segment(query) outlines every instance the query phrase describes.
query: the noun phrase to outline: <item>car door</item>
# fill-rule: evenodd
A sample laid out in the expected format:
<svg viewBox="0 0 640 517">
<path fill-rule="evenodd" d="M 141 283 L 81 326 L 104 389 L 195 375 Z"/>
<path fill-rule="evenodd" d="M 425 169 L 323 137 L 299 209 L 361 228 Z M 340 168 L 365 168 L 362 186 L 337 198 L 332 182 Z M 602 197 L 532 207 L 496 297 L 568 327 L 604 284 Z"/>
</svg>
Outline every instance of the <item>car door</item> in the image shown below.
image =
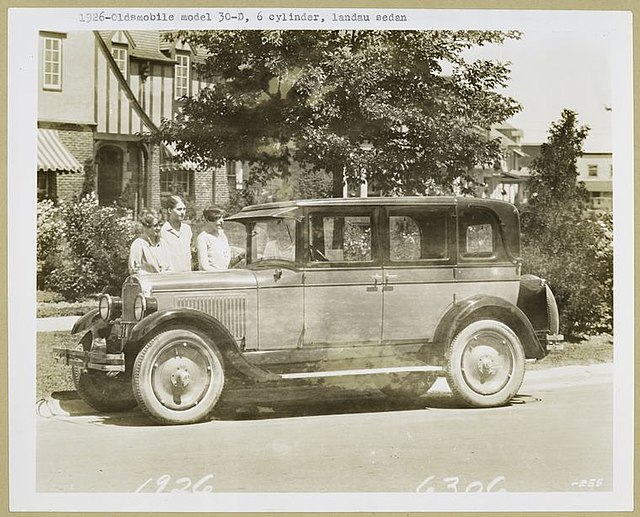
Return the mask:
<svg viewBox="0 0 640 517">
<path fill-rule="evenodd" d="M 456 251 L 454 207 L 445 205 L 423 206 L 417 207 L 389 206 L 385 211 L 383 231 L 385 245 L 383 275 L 383 343 L 401 343 L 423 342 L 432 338 L 436 326 L 444 312 L 454 301 L 455 286 L 454 265 Z"/>
<path fill-rule="evenodd" d="M 382 274 L 377 235 L 377 209 L 370 206 L 334 207 L 309 208 L 305 233 L 306 259 L 304 270 L 304 347 L 335 346 L 379 345 L 381 339 L 382 317 Z"/>
<path fill-rule="evenodd" d="M 302 345 L 303 315 L 303 291 L 302 272 L 297 264 L 298 244 L 298 237 L 300 222 L 294 219 L 276 218 L 266 218 L 255 223 L 251 230 L 251 264 L 257 282 L 258 338 L 258 350 L 271 350 L 294 349 Z"/>
</svg>

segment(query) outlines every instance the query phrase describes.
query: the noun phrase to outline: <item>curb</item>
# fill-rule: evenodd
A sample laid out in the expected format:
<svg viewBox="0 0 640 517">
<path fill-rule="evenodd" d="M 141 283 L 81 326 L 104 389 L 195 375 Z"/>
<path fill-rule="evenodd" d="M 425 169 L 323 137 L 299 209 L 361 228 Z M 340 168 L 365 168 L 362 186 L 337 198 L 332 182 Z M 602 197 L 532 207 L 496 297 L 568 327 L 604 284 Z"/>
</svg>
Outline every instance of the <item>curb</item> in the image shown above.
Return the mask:
<svg viewBox="0 0 640 517">
<path fill-rule="evenodd" d="M 533 390 L 545 391 L 580 386 L 611 383 L 613 376 L 613 363 L 602 363 L 590 365 L 574 365 L 526 372 L 524 381 L 518 394 Z M 43 418 L 68 417 L 94 415 L 104 415 L 87 404 L 72 391 L 58 392 L 59 398 L 47 397 L 36 402 L 36 414 Z M 450 390 L 445 377 L 440 377 L 429 390 L 429 394 L 434 395 L 450 394 Z M 131 411 L 118 413 L 120 417 L 137 414 L 135 409 Z M 276 390 L 284 388 L 271 388 Z"/>
</svg>

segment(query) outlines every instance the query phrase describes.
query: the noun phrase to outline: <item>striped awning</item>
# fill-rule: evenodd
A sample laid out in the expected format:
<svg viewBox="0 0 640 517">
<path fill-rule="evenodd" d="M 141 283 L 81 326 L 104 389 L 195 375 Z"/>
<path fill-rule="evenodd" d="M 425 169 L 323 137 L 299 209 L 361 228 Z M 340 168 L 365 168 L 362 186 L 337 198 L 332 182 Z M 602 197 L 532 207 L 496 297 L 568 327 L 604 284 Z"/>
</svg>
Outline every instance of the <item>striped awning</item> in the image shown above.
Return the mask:
<svg viewBox="0 0 640 517">
<path fill-rule="evenodd" d="M 38 171 L 71 172 L 82 172 L 82 166 L 62 142 L 56 130 L 38 128 L 37 153 L 37 163 Z"/>
<path fill-rule="evenodd" d="M 192 161 L 183 161 L 179 160 L 177 151 L 175 149 L 172 144 L 163 143 L 162 149 L 163 153 L 163 160 L 160 165 L 160 169 L 163 171 L 180 171 L 178 170 L 194 171 L 199 169 L 198 164 Z"/>
</svg>

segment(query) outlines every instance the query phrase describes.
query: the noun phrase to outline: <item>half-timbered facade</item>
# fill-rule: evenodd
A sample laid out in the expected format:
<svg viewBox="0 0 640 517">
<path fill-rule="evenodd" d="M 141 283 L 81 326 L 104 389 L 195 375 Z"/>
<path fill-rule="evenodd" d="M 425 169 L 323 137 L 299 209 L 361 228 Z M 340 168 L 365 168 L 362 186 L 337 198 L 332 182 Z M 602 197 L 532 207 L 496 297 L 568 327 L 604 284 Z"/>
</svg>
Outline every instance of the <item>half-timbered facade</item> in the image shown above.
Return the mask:
<svg viewBox="0 0 640 517">
<path fill-rule="evenodd" d="M 228 199 L 227 168 L 200 170 L 192 163 L 182 163 L 175 160 L 175 153 L 170 147 L 150 142 L 146 136 L 156 131 L 164 119 L 172 119 L 180 106 L 180 98 L 186 95 L 195 95 L 206 85 L 194 71 L 194 63 L 203 58 L 196 49 L 167 39 L 161 31 L 117 31 L 40 32 L 40 57 L 38 123 L 38 193 L 40 197 L 70 199 L 92 184 L 100 203 L 106 205 L 116 202 L 137 211 L 145 207 L 158 207 L 164 194 L 181 193 L 198 210 L 213 202 L 224 204 Z"/>
</svg>

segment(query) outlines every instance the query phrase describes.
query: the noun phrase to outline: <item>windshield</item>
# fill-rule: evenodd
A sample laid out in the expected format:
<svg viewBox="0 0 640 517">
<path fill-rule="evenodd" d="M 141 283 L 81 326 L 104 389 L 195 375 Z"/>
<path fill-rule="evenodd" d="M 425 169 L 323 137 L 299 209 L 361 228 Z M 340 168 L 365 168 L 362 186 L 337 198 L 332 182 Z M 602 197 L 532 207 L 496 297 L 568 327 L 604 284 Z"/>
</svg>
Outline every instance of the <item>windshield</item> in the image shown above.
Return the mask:
<svg viewBox="0 0 640 517">
<path fill-rule="evenodd" d="M 295 262 L 296 221 L 292 219 L 278 218 L 272 218 L 270 219 L 255 221 L 251 235 L 251 257 L 250 262 L 255 264 L 262 261 L 271 260 L 277 260 L 291 262 Z"/>
</svg>

